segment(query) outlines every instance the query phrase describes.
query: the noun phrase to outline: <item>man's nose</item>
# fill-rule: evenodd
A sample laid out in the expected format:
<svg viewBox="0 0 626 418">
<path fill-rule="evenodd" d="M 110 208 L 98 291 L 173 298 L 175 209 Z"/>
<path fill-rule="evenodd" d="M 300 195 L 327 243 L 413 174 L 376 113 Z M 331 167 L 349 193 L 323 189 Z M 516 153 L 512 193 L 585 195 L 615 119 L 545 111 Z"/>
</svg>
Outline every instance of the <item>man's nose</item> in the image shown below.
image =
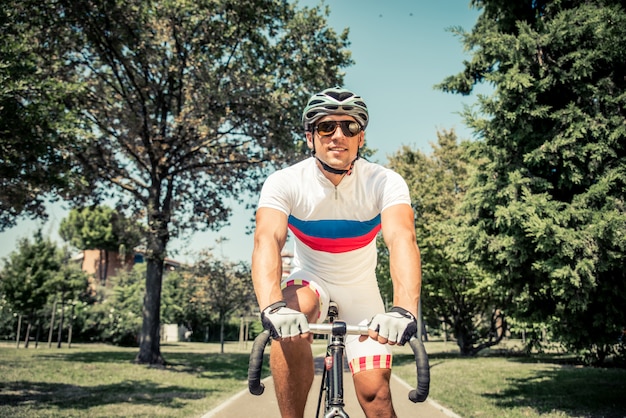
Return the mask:
<svg viewBox="0 0 626 418">
<path fill-rule="evenodd" d="M 337 124 L 335 130 L 331 136 L 331 139 L 340 139 L 344 137 L 343 131 L 340 124 Z"/>
</svg>

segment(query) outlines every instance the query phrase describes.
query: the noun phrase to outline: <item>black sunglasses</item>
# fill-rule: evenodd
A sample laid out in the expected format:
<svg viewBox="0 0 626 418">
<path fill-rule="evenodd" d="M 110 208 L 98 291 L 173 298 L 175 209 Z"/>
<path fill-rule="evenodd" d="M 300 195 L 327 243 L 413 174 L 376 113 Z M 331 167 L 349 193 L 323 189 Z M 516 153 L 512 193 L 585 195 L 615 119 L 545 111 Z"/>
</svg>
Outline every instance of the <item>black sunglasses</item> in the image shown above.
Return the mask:
<svg viewBox="0 0 626 418">
<path fill-rule="evenodd" d="M 345 137 L 352 137 L 358 134 L 362 129 L 360 124 L 354 121 L 348 121 L 327 121 L 321 122 L 313 128 L 322 136 L 328 136 L 333 135 L 337 128 L 337 126 L 341 126 L 341 129 Z"/>
</svg>

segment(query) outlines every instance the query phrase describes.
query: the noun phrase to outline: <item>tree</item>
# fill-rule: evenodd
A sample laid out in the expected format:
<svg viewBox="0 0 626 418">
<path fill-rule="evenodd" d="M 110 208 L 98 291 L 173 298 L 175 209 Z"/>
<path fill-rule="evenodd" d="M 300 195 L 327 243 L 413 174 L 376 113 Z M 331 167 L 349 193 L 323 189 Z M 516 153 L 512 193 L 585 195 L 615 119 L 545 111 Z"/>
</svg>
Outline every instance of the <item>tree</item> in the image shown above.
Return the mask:
<svg viewBox="0 0 626 418">
<path fill-rule="evenodd" d="M 39 311 L 46 305 L 50 292 L 48 285 L 61 270 L 61 266 L 56 245 L 42 236 L 41 230 L 35 234 L 33 243 L 25 238 L 19 241 L 17 251 L 11 253 L 0 274 L 0 292 L 12 308 L 13 312 L 26 316 L 28 323 L 25 341 L 26 348 L 28 344 L 30 331 Z M 17 335 L 18 340 L 21 335 Z"/>
<path fill-rule="evenodd" d="M 444 131 L 437 134 L 438 140 L 436 144 L 431 144 L 434 152 L 430 155 L 404 147 L 389 159 L 389 166 L 405 178 L 409 187 L 416 217 L 416 236 L 421 250 L 423 276 L 422 305 L 429 324 L 436 325 L 441 321 L 452 330 L 462 355 L 474 355 L 484 348 L 497 344 L 505 334 L 506 323 L 503 316 L 504 299 L 494 291 L 492 278 L 476 265 L 471 254 L 463 248 L 463 238 L 466 233 L 465 220 L 460 211 L 467 188 L 467 182 L 473 167 L 466 153 L 470 143 L 464 142 L 459 145 L 454 131 Z"/>
<path fill-rule="evenodd" d="M 85 326 L 95 339 L 123 346 L 137 346 L 141 330 L 142 320 L 141 316 L 142 306 L 142 296 L 145 292 L 145 276 L 146 266 L 143 262 L 135 265 L 130 271 L 124 271 L 112 278 L 111 288 L 103 288 L 99 290 L 98 300 L 89 314 Z"/>
<path fill-rule="evenodd" d="M 624 200 L 626 193 L 626 51 L 619 47 L 626 39 L 626 12 L 623 1 L 532 1 L 476 0 L 471 4 L 484 9 L 471 33 L 458 32 L 472 57 L 461 74 L 447 78 L 440 86 L 445 91 L 468 94 L 477 83 L 485 81 L 496 87 L 493 95 L 479 98 L 478 112 L 466 109 L 466 120 L 480 138 L 474 154 L 480 163 L 467 196 L 466 207 L 473 233 L 468 236 L 470 248 L 480 256 L 481 266 L 497 278 L 495 285 L 513 292 L 517 319 L 532 323 L 547 322 L 558 339 L 570 348 L 586 352 L 600 362 L 611 352 L 626 318 L 626 293 L 620 291 L 626 278 L 625 255 L 626 214 Z"/>
<path fill-rule="evenodd" d="M 59 259 L 59 270 L 54 274 L 50 278 L 44 285 L 45 289 L 49 296 L 48 299 L 54 297 L 54 307 L 59 300 L 61 304 L 61 316 L 59 323 L 58 348 L 61 348 L 62 332 L 64 324 L 65 303 L 69 300 L 73 310 L 75 303 L 80 300 L 88 300 L 89 279 L 87 274 L 80 269 L 77 265 L 71 262 L 71 255 L 68 249 L 62 250 L 57 250 L 57 256 Z M 70 317 L 70 330 L 72 326 L 72 317 Z M 51 322 L 51 329 L 55 325 Z"/>
<path fill-rule="evenodd" d="M 45 73 L 41 71 L 46 55 L 41 53 L 41 45 L 33 40 L 40 35 L 45 23 L 37 20 L 23 2 L 5 1 L 0 4 L 0 30 L 2 34 L 0 45 L 0 231 L 12 226 L 20 216 L 45 217 L 45 200 L 58 194 L 64 195 L 70 190 L 78 191 L 81 186 L 76 164 L 67 155 L 76 142 L 71 134 L 74 121 L 73 112 L 68 112 L 63 103 L 72 94 L 74 87 L 62 82 L 55 74 L 62 66 L 62 62 L 58 62 Z"/>
<path fill-rule="evenodd" d="M 82 314 L 81 321 L 82 333 L 88 336 L 93 341 L 101 341 L 123 346 L 138 346 L 142 323 L 142 302 L 145 291 L 145 285 L 146 263 L 137 263 L 131 269 L 123 271 L 111 278 L 110 286 L 96 288 L 94 304 Z M 182 323 L 181 312 L 187 303 L 180 296 L 183 285 L 182 274 L 178 271 L 167 271 L 164 275 L 164 282 L 160 317 L 163 318 L 163 323 Z"/>
<path fill-rule="evenodd" d="M 118 212 L 106 206 L 97 206 L 78 209 L 72 209 L 67 218 L 62 220 L 59 230 L 59 235 L 73 246 L 81 250 L 100 250 L 101 254 L 100 259 L 103 265 L 99 270 L 100 278 L 100 283 L 104 283 L 108 275 L 109 252 L 118 252 L 122 258 L 128 250 L 132 256 L 135 247 L 141 242 L 142 232 L 141 225 L 126 218 Z"/>
<path fill-rule="evenodd" d="M 224 353 L 224 327 L 226 322 L 232 314 L 238 310 L 243 311 L 248 311 L 255 301 L 253 289 L 250 283 L 251 277 L 250 267 L 242 261 L 236 264 L 215 259 L 207 253 L 200 260 L 194 267 L 191 276 L 187 276 L 186 285 L 187 289 L 191 288 L 189 303 L 198 308 L 217 317 L 220 328 L 220 335 L 221 353 Z"/>
<path fill-rule="evenodd" d="M 327 27 L 321 8 L 299 10 L 286 0 L 202 0 L 197 2 L 124 0 L 94 1 L 61 0 L 48 5 L 34 2 L 33 9 L 47 14 L 50 53 L 62 58 L 67 79 L 87 87 L 68 105 L 79 112 L 84 127 L 81 144 L 89 144 L 73 155 L 81 162 L 86 178 L 99 178 L 94 195 L 115 199 L 128 210 L 142 215 L 146 225 L 146 251 L 147 269 L 140 350 L 135 361 L 141 363 L 163 363 L 159 345 L 160 303 L 164 260 L 170 238 L 184 231 L 220 227 L 226 222 L 230 213 L 228 198 L 242 202 L 248 192 L 258 191 L 260 181 L 272 167 L 294 157 L 293 151 L 301 144 L 300 112 L 311 91 L 341 83 L 340 68 L 350 64 L 346 31 L 340 35 Z"/>
</svg>

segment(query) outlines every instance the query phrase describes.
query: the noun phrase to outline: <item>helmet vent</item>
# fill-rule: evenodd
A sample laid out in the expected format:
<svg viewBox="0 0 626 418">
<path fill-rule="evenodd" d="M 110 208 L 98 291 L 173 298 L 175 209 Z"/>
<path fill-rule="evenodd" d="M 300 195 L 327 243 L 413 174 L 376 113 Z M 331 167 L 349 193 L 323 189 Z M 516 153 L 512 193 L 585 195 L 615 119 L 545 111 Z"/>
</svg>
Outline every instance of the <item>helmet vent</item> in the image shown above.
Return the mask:
<svg viewBox="0 0 626 418">
<path fill-rule="evenodd" d="M 305 130 L 310 130 L 315 121 L 324 116 L 335 114 L 345 114 L 353 117 L 362 127 L 364 131 L 368 124 L 369 115 L 367 107 L 362 98 L 350 91 L 339 87 L 327 89 L 312 96 L 304 109 L 302 120 Z"/>
<path fill-rule="evenodd" d="M 326 94 L 331 97 L 332 97 L 341 102 L 354 96 L 355 95 L 351 92 L 347 91 L 328 91 Z"/>
</svg>

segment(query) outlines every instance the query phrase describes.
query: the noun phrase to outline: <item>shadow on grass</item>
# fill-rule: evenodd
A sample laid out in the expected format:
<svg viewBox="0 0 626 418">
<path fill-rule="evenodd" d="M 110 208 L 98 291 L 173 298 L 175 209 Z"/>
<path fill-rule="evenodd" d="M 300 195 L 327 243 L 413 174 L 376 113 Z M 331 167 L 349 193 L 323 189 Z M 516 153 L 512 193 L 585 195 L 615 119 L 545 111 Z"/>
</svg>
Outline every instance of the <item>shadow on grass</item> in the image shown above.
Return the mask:
<svg viewBox="0 0 626 418">
<path fill-rule="evenodd" d="M 486 398 L 492 399 L 499 407 L 506 408 L 531 407 L 541 414 L 545 414 L 555 411 L 562 411 L 568 416 L 618 418 L 624 418 L 626 409 L 626 372 L 613 369 L 600 369 L 572 367 L 565 367 L 560 369 L 538 371 L 531 376 L 524 378 L 506 379 L 509 384 L 505 389 L 500 389 L 496 392 L 482 394 Z"/>
<path fill-rule="evenodd" d="M 163 354 L 167 364 L 163 369 L 171 372 L 186 373 L 205 378 L 214 378 L 219 379 L 223 378 L 241 380 L 247 379 L 247 367 L 250 355 L 242 353 L 230 353 L 226 354 L 186 352 L 171 352 Z M 118 364 L 133 363 L 136 353 L 112 351 L 83 352 L 46 354 L 39 356 L 37 358 L 73 362 L 81 362 L 90 364 L 97 363 L 113 363 Z M 268 365 L 267 353 L 263 364 Z"/>
<path fill-rule="evenodd" d="M 523 353 L 512 351 L 502 351 L 500 352 L 492 352 L 488 354 L 480 354 L 476 356 L 463 356 L 458 352 L 447 352 L 427 353 L 430 363 L 452 359 L 476 359 L 488 357 L 493 358 L 501 358 L 522 363 L 538 363 L 562 365 L 581 365 L 573 355 L 553 354 L 528 355 Z M 402 365 L 414 362 L 414 358 L 412 354 L 400 354 L 394 353 L 394 364 Z"/>
<path fill-rule="evenodd" d="M 240 380 L 246 380 L 249 355 L 241 353 L 215 354 L 181 353 L 167 353 L 166 358 L 168 365 L 165 369 L 185 373 L 189 373 L 201 375 L 203 377 L 220 379 L 225 378 Z M 265 354 L 264 361 L 264 369 L 269 363 L 268 354 Z"/>
<path fill-rule="evenodd" d="M 75 362 L 96 363 L 120 363 L 131 362 L 135 359 L 138 349 L 137 352 L 113 351 L 92 351 L 64 352 L 54 353 L 38 354 L 37 357 L 43 360 L 55 360 Z"/>
<path fill-rule="evenodd" d="M 157 402 L 160 406 L 177 409 L 184 407 L 186 403 L 182 399 L 192 400 L 204 398 L 212 391 L 206 390 L 193 392 L 187 387 L 169 386 L 147 381 L 126 381 L 114 384 L 90 386 L 86 386 L 58 383 L 46 383 L 23 380 L 23 381 L 4 383 L 0 395 L 0 405 L 6 405 L 17 406 L 28 405 L 37 409 L 44 409 L 54 406 L 60 410 L 67 409 L 84 409 L 111 404 L 140 404 L 153 405 Z"/>
<path fill-rule="evenodd" d="M 576 360 L 574 356 L 561 354 L 522 355 L 518 353 L 504 352 L 502 353 L 492 353 L 484 357 L 500 358 L 513 363 L 550 365 L 549 369 L 538 370 L 523 378 L 504 377 L 505 385 L 494 387 L 492 391 L 487 391 L 479 395 L 490 400 L 503 410 L 511 410 L 517 408 L 526 408 L 535 410 L 540 414 L 549 414 L 559 410 L 568 416 L 585 417 L 626 418 L 626 369 L 583 367 Z M 431 370 L 451 359 L 481 362 L 481 357 L 464 357 L 457 353 L 429 353 L 429 362 Z M 394 365 L 400 366 L 415 363 L 411 354 L 394 354 Z"/>
</svg>

